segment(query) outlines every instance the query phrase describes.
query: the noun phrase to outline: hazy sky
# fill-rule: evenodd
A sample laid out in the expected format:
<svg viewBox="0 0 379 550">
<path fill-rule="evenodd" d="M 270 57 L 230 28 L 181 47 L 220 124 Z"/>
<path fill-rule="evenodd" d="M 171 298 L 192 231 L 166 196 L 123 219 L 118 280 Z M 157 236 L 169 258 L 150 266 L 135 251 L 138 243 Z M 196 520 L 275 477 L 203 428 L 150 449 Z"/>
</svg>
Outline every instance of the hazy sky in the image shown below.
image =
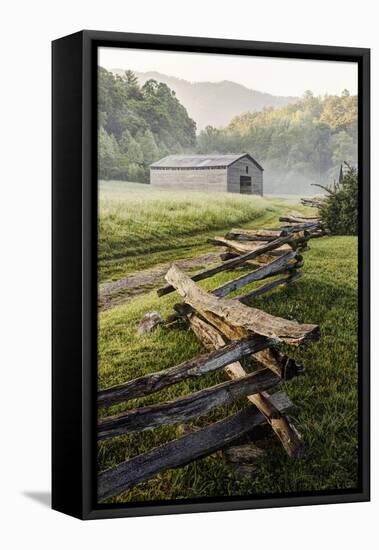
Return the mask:
<svg viewBox="0 0 379 550">
<path fill-rule="evenodd" d="M 143 72 L 156 71 L 172 76 L 185 79 L 193 82 L 230 80 L 242 84 L 249 88 L 275 95 L 284 95 L 301 96 L 305 90 L 312 90 L 316 95 L 333 94 L 340 94 L 345 87 L 352 95 L 357 93 L 358 68 L 356 63 L 300 60 L 273 58 L 185 53 L 148 50 L 138 50 L 119 48 L 99 48 L 99 64 L 108 70 L 118 68 Z"/>
</svg>

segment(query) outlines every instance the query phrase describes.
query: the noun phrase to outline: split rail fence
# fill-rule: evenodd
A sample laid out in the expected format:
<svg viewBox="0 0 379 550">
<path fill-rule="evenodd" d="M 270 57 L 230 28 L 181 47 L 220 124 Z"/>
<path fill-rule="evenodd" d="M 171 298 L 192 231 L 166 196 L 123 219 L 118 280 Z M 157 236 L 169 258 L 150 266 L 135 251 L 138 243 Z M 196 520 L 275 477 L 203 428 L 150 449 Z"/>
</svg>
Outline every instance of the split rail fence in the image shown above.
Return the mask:
<svg viewBox="0 0 379 550">
<path fill-rule="evenodd" d="M 169 327 L 178 322 L 186 322 L 208 352 L 183 363 L 98 392 L 98 406 L 104 408 L 128 400 L 150 395 L 182 380 L 223 369 L 230 380 L 174 400 L 141 407 L 116 415 L 103 418 L 98 422 L 98 439 L 102 440 L 158 427 L 164 425 L 185 423 L 196 417 L 206 415 L 216 408 L 246 397 L 249 405 L 240 411 L 197 431 L 193 431 L 100 473 L 98 477 L 98 500 L 104 501 L 170 468 L 179 467 L 229 446 L 247 434 L 254 434 L 254 427 L 263 424 L 269 425 L 290 457 L 301 457 L 304 451 L 302 438 L 287 415 L 292 405 L 285 392 L 272 393 L 281 382 L 303 374 L 304 367 L 279 351 L 277 346 L 283 342 L 292 346 L 306 345 L 320 338 L 319 326 L 312 324 L 304 324 L 274 316 L 252 306 L 255 297 L 283 284 L 291 284 L 301 276 L 299 269 L 304 263 L 302 253 L 308 249 L 309 239 L 326 234 L 319 219 L 288 216 L 279 219 L 287 224 L 277 229 L 232 229 L 223 237 L 216 237 L 209 242 L 222 248 L 219 264 L 189 277 L 173 264 L 165 276 L 168 285 L 157 290 L 159 297 L 175 292 L 182 298 L 165 324 Z M 208 292 L 195 283 L 225 271 L 230 272 L 241 266 L 247 267 L 248 271 Z M 255 281 L 263 281 L 271 277 L 275 279 L 234 298 L 226 298 L 229 294 Z"/>
</svg>

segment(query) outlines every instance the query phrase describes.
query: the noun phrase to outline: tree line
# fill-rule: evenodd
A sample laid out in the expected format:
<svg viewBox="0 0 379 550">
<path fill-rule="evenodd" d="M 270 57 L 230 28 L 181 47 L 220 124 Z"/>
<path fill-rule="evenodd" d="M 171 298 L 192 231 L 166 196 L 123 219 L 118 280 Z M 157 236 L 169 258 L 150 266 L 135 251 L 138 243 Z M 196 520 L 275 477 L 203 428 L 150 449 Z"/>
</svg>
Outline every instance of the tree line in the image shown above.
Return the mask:
<svg viewBox="0 0 379 550">
<path fill-rule="evenodd" d="M 145 182 L 149 182 L 149 167 L 151 163 L 169 154 L 189 153 L 220 154 L 249 152 L 265 167 L 265 192 L 304 192 L 304 183 L 327 183 L 332 181 L 344 160 L 355 164 L 357 160 L 357 96 L 350 96 L 346 90 L 339 96 L 334 95 L 318 97 L 307 91 L 298 102 L 275 108 L 266 108 L 258 112 L 247 112 L 235 117 L 226 128 L 207 127 L 196 137 L 196 125 L 171 89 L 166 84 L 149 79 L 142 87 L 132 71 L 126 71 L 121 78 L 100 67 L 98 74 L 99 133 L 98 138 L 98 174 L 100 179 L 116 179 Z M 299 189 L 295 188 L 298 181 Z"/>
<path fill-rule="evenodd" d="M 345 160 L 356 163 L 357 157 L 357 96 L 351 96 L 345 89 L 340 96 L 315 97 L 311 91 L 306 92 L 298 102 L 277 108 L 267 108 L 259 112 L 248 112 L 234 118 L 226 128 L 220 129 L 208 127 L 200 133 L 197 142 L 197 152 L 202 153 L 210 153 L 216 151 L 220 153 L 240 152 L 250 152 L 265 168 L 265 187 L 267 192 L 267 175 L 276 175 L 270 183 L 270 192 L 283 191 L 287 188 L 294 192 L 293 185 L 296 180 L 318 183 L 331 181 Z"/>
<path fill-rule="evenodd" d="M 196 124 L 188 115 L 187 111 L 180 103 L 173 92 L 166 84 L 151 80 L 140 86 L 136 77 L 132 71 L 126 71 L 124 77 L 116 76 L 99 66 L 98 75 L 98 174 L 100 179 L 115 179 L 145 182 L 149 182 L 149 167 L 151 163 L 168 154 L 181 153 L 188 150 L 193 151 L 196 146 Z"/>
</svg>

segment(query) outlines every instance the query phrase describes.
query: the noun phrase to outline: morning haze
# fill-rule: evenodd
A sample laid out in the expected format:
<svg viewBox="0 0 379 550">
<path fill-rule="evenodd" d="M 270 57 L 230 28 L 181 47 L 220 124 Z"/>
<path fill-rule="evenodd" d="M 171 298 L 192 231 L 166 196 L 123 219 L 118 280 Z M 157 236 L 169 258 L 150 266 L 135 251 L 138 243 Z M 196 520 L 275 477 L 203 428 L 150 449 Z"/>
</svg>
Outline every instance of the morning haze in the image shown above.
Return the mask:
<svg viewBox="0 0 379 550">
<path fill-rule="evenodd" d="M 347 161 L 355 164 L 357 160 L 357 65 L 353 63 L 278 58 L 186 53 L 131 49 L 101 48 L 99 52 L 99 84 L 102 90 L 99 96 L 100 126 L 99 150 L 100 164 L 99 177 L 104 178 L 148 183 L 151 164 L 168 155 L 183 154 L 231 154 L 248 153 L 264 167 L 264 194 L 314 194 L 315 190 L 312 184 L 327 184 L 337 178 L 342 162 Z M 117 83 L 116 75 L 123 79 L 123 86 Z"/>
<path fill-rule="evenodd" d="M 99 48 L 99 65 L 109 70 L 117 68 L 128 69 L 139 72 L 145 72 L 154 71 L 192 82 L 218 82 L 228 80 L 242 85 L 248 88 L 275 95 L 284 96 L 301 96 L 307 90 L 311 90 L 315 95 L 340 94 L 343 89 L 347 89 L 351 95 L 357 94 L 357 63 L 257 57 L 231 56 L 208 54 L 196 54 L 180 52 L 169 52 L 111 48 Z"/>
</svg>

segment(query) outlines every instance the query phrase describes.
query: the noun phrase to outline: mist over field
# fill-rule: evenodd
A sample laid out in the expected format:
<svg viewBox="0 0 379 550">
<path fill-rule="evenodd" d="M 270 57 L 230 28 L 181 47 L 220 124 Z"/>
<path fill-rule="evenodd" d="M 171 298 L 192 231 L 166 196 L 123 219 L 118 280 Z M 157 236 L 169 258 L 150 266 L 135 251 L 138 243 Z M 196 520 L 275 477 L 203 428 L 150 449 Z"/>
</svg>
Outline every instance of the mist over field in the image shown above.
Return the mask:
<svg viewBox="0 0 379 550">
<path fill-rule="evenodd" d="M 324 191 L 314 185 L 325 182 L 325 178 L 320 179 L 318 174 L 301 174 L 293 170 L 287 172 L 273 167 L 269 164 L 265 164 L 264 179 L 264 195 L 272 195 L 283 196 L 287 195 L 300 196 L 315 196 L 320 194 L 324 194 Z M 332 171 L 334 172 L 331 176 L 332 180 L 338 178 L 338 166 Z"/>
<path fill-rule="evenodd" d="M 338 95 L 315 96 L 311 91 L 305 91 L 301 98 L 276 96 L 255 91 L 229 81 L 192 83 L 156 72 L 140 73 L 118 69 L 115 74 L 99 66 L 99 179 L 149 183 L 149 170 L 152 163 L 170 154 L 230 154 L 249 153 L 264 169 L 263 193 L 272 194 L 296 194 L 311 195 L 320 192 L 312 184 L 330 185 L 338 178 L 341 163 L 347 161 L 355 165 L 357 161 L 357 97 L 344 90 Z"/>
</svg>

